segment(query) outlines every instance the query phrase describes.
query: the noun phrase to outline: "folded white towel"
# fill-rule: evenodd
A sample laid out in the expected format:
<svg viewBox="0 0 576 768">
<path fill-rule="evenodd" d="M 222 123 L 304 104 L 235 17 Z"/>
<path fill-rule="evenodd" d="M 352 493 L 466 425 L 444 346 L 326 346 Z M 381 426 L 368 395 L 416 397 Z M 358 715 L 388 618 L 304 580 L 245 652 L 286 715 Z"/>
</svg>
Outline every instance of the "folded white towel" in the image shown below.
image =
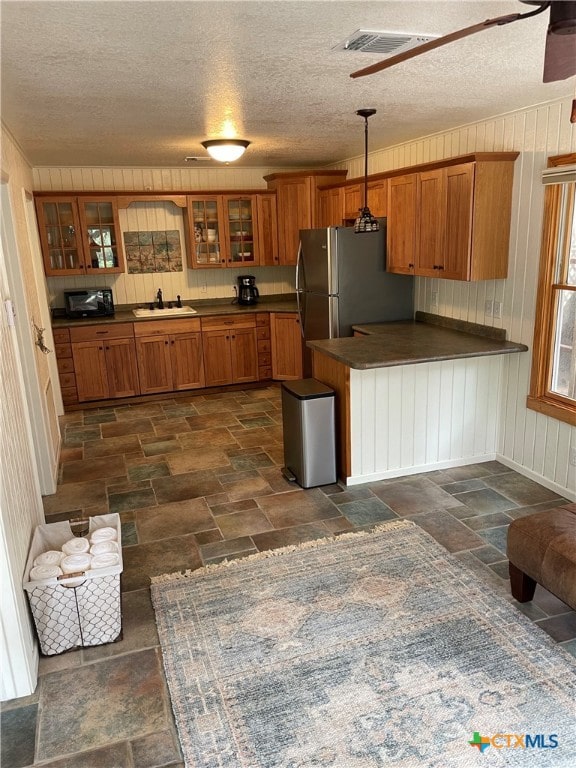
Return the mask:
<svg viewBox="0 0 576 768">
<path fill-rule="evenodd" d="M 62 551 L 50 550 L 41 554 L 34 559 L 33 566 L 58 566 L 60 563 L 64 555 L 63 555 Z"/>
<path fill-rule="evenodd" d="M 62 569 L 56 565 L 51 565 L 36 565 L 31 569 L 29 577 L 31 581 L 52 579 L 62 575 Z"/>
<path fill-rule="evenodd" d="M 90 553 L 93 555 L 99 555 L 109 553 L 118 553 L 119 549 L 118 545 L 116 541 L 103 541 L 93 544 L 90 548 Z"/>
<path fill-rule="evenodd" d="M 67 555 L 61 562 L 60 566 L 64 574 L 68 574 L 78 572 L 83 572 L 91 568 L 92 556 L 87 553 L 78 553 L 76 554 Z"/>
<path fill-rule="evenodd" d="M 90 544 L 87 538 L 81 537 L 75 537 L 63 544 L 62 549 L 65 555 L 71 555 L 85 553 L 89 553 Z"/>
<path fill-rule="evenodd" d="M 90 540 L 92 544 L 103 541 L 117 540 L 117 532 L 115 528 L 111 527 L 102 527 L 94 530 L 91 535 Z"/>
<path fill-rule="evenodd" d="M 119 554 L 110 552 L 96 555 L 92 556 L 91 569 L 105 568 L 115 566 L 119 564 Z"/>
</svg>

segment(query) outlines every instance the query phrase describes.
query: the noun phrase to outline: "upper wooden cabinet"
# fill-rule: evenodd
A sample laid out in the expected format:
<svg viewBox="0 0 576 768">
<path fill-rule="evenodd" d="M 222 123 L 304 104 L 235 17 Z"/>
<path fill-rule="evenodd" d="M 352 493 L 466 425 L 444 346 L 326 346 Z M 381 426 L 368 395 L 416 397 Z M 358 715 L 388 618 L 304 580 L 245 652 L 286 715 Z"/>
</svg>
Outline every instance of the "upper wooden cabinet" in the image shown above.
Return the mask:
<svg viewBox="0 0 576 768">
<path fill-rule="evenodd" d="M 388 203 L 388 179 L 381 179 L 369 180 L 367 186 L 367 203 L 372 214 L 377 217 L 384 217 L 387 215 Z M 344 212 L 344 218 L 347 223 L 351 223 L 355 221 L 364 205 L 364 182 L 353 183 L 343 187 Z"/>
<path fill-rule="evenodd" d="M 117 202 L 115 198 L 79 196 L 51 196 L 37 196 L 35 201 L 45 272 L 47 276 L 61 276 L 108 273 L 120 273 L 124 271 L 124 262 L 120 239 Z"/>
<path fill-rule="evenodd" d="M 278 243 L 275 198 L 271 193 L 251 194 L 189 195 L 185 214 L 185 228 L 188 258 L 188 265 L 193 268 L 216 268 L 278 264 Z"/>
<path fill-rule="evenodd" d="M 264 192 L 256 195 L 258 235 L 258 252 L 261 265 L 269 265 L 273 266 L 279 264 L 278 233 L 277 210 L 276 195 L 271 192 Z"/>
<path fill-rule="evenodd" d="M 201 195 L 187 196 L 187 207 L 185 211 L 185 230 L 188 262 L 188 266 L 194 268 L 220 268 L 226 266 L 223 196 L 215 195 L 211 196 Z"/>
<path fill-rule="evenodd" d="M 507 278 L 507 272 L 513 176 L 513 165 L 518 153 L 501 153 L 489 155 L 476 154 L 470 162 L 446 164 L 391 178 L 387 230 L 387 270 L 394 272 L 467 281 Z"/>
<path fill-rule="evenodd" d="M 318 227 L 341 226 L 344 218 L 343 197 L 343 188 L 338 187 L 319 190 L 318 198 L 319 214 Z"/>
<path fill-rule="evenodd" d="M 357 218 L 360 210 L 364 204 L 364 185 L 363 180 L 348 184 L 342 184 L 332 187 L 325 187 L 319 190 L 318 198 L 319 204 L 319 219 L 318 226 L 333 226 L 352 225 Z M 367 199 L 368 205 L 373 215 L 379 217 L 386 217 L 388 208 L 388 178 L 378 178 L 368 181 L 367 190 Z"/>
<path fill-rule="evenodd" d="M 348 172 L 344 171 L 310 171 L 299 172 L 275 173 L 264 177 L 268 184 L 269 189 L 276 192 L 277 203 L 279 263 L 283 265 L 296 265 L 299 243 L 299 229 L 308 229 L 318 226 L 320 220 L 319 211 L 319 186 L 343 180 Z"/>
<path fill-rule="evenodd" d="M 389 207 L 393 214 L 387 218 L 387 248 L 386 267 L 388 271 L 407 274 L 414 274 L 416 259 L 417 190 L 417 174 L 407 174 L 391 178 L 390 183 Z"/>
</svg>

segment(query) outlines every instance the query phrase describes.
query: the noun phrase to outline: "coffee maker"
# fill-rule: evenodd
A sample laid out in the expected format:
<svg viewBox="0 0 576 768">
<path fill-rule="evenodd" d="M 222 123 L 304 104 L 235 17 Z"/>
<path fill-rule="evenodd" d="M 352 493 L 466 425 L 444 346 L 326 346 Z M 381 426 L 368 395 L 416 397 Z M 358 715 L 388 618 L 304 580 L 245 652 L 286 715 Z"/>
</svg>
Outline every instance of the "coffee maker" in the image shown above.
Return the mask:
<svg viewBox="0 0 576 768">
<path fill-rule="evenodd" d="M 257 303 L 259 296 L 259 292 L 255 284 L 255 277 L 251 275 L 242 275 L 237 277 L 238 283 L 238 303 L 241 305 L 254 305 Z"/>
</svg>

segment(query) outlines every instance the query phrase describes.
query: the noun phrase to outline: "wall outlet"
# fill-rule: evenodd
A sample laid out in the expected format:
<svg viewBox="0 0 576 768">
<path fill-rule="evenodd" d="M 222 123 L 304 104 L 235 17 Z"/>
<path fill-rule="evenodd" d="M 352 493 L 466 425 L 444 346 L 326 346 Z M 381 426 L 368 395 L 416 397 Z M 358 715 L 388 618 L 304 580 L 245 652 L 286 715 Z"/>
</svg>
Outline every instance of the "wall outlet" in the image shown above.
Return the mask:
<svg viewBox="0 0 576 768">
<path fill-rule="evenodd" d="M 202 283 L 200 286 L 200 292 L 202 293 L 206 293 L 207 291 L 207 283 Z"/>
<path fill-rule="evenodd" d="M 438 291 L 433 291 L 431 292 L 430 303 L 430 309 L 433 310 L 437 310 L 438 308 Z"/>
<path fill-rule="evenodd" d="M 493 300 L 490 299 L 485 301 L 485 309 L 484 311 L 486 316 L 492 316 L 493 314 L 494 308 L 494 304 Z"/>
<path fill-rule="evenodd" d="M 493 317 L 499 319 L 502 317 L 502 302 L 498 301 L 494 301 L 493 304 Z"/>
<path fill-rule="evenodd" d="M 569 464 L 576 467 L 576 448 L 571 448 L 569 454 Z"/>
</svg>

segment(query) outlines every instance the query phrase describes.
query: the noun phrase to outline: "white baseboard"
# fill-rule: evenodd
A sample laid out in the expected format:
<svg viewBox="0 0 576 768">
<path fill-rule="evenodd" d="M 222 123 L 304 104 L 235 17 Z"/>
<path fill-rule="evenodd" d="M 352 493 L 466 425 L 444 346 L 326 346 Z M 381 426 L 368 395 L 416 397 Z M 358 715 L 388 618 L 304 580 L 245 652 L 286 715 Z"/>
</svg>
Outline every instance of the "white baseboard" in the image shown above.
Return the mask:
<svg viewBox="0 0 576 768">
<path fill-rule="evenodd" d="M 350 486 L 370 482 L 387 479 L 446 469 L 489 461 L 495 460 L 498 456 L 494 453 L 490 453 L 466 458 L 461 458 L 414 466 L 398 468 L 370 474 L 371 475 L 353 476 L 345 479 L 345 485 Z"/>
<path fill-rule="evenodd" d="M 576 492 L 562 486 L 508 458 L 497 453 L 496 460 L 526 477 L 536 482 L 563 497 L 576 502 Z"/>
</svg>

